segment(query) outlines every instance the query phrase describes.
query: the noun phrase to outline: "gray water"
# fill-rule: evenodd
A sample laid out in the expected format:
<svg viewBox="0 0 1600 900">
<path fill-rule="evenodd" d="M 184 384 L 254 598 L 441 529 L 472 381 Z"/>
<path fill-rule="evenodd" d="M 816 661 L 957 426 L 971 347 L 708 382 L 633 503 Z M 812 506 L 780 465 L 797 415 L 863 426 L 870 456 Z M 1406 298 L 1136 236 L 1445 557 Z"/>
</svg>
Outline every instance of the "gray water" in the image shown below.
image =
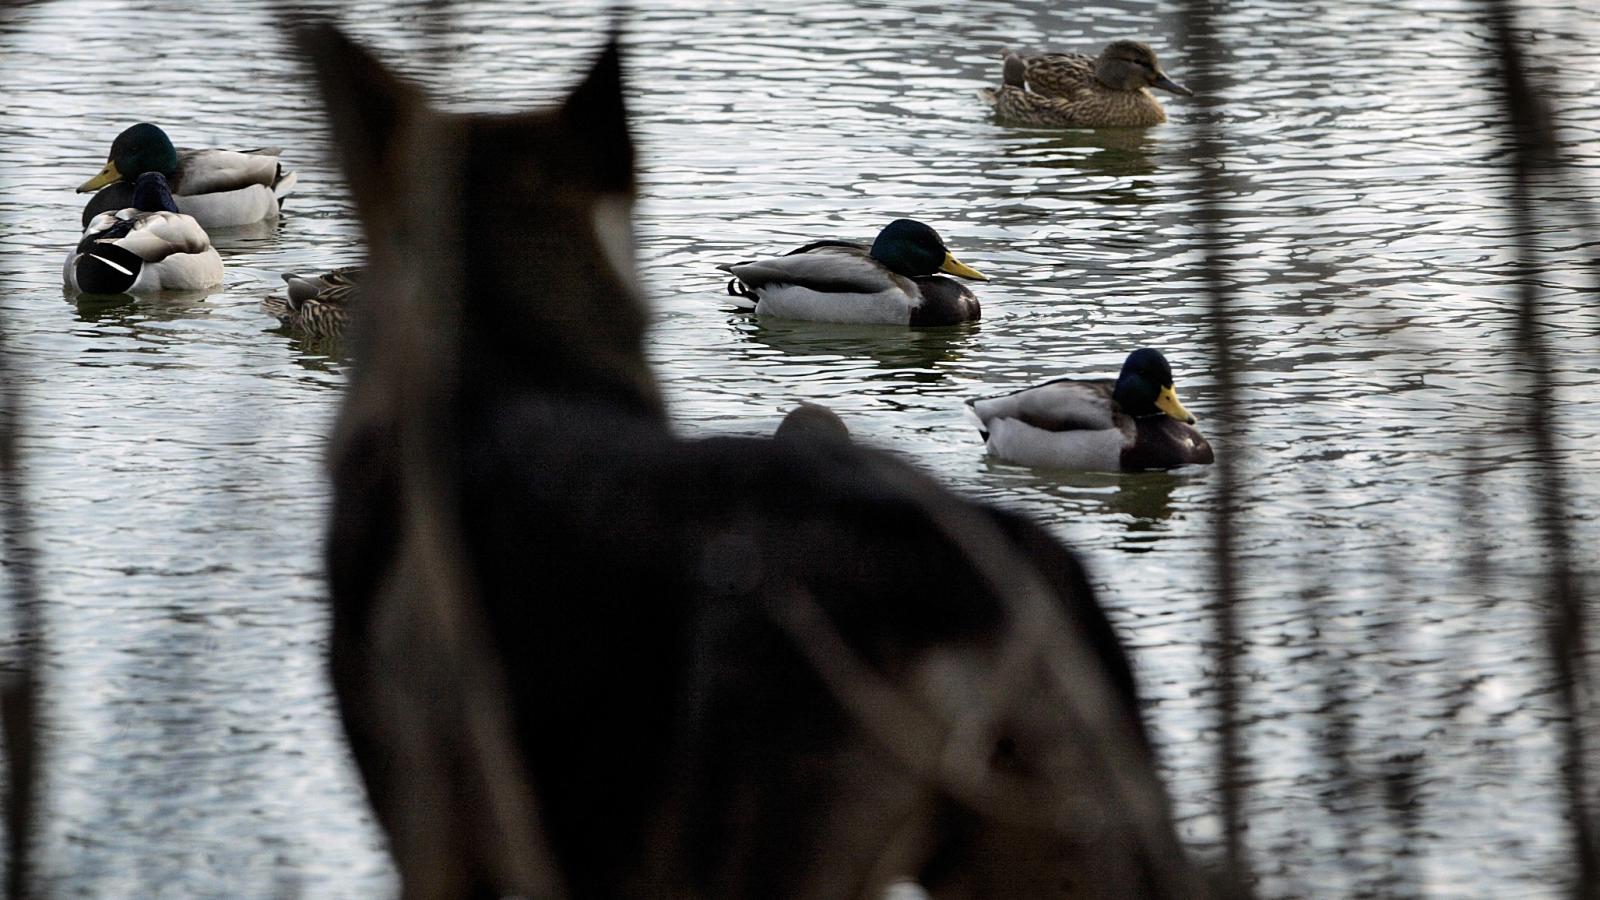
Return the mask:
<svg viewBox="0 0 1600 900">
<path fill-rule="evenodd" d="M 1110 375 L 1133 347 L 1160 346 L 1174 363 L 1180 395 L 1245 478 L 1242 551 L 1248 842 L 1267 896 L 1557 896 L 1570 872 L 1557 760 L 1558 709 L 1543 660 L 1544 554 L 1533 533 L 1532 488 L 1542 476 L 1521 434 L 1511 241 L 1486 37 L 1469 2 L 1237 2 L 1221 22 L 1227 84 L 1196 99 L 1170 98 L 1170 124 L 1141 132 L 1039 132 L 994 126 L 976 97 L 1003 46 L 1090 49 L 1128 35 L 1150 40 L 1177 81 L 1190 72 L 1174 4 L 1107 0 L 1077 10 L 1048 2 L 750 3 L 634 3 L 628 26 L 631 102 L 645 170 L 638 222 L 643 274 L 656 309 L 650 349 L 683 434 L 765 433 L 800 398 L 832 405 L 862 440 L 896 450 L 967 494 L 1031 512 L 1082 552 L 1132 654 L 1184 837 L 1203 855 L 1218 843 L 1209 604 L 1216 473 L 1048 474 L 987 462 L 961 401 L 1062 375 Z M 278 332 L 257 307 L 284 271 L 315 271 L 360 260 L 360 237 L 313 97 L 262 4 L 63 0 L 19 10 L 0 35 L 5 114 L 0 134 L 0 309 L 28 403 L 26 474 L 43 557 L 49 757 L 39 863 L 51 893 L 93 896 L 383 896 L 395 886 L 341 743 L 321 665 L 326 625 L 317 548 L 327 496 L 320 457 L 346 371 L 339 361 Z M 64 299 L 58 275 L 83 201 L 71 188 L 97 171 L 115 134 L 140 119 L 162 124 L 181 146 L 282 146 L 301 183 L 277 227 L 216 235 L 228 276 L 216 292 L 106 305 Z M 715 264 L 826 237 L 866 238 L 898 215 L 935 224 L 960 258 L 990 275 L 981 325 L 923 332 L 759 322 L 728 310 Z M 483 2 L 328 4 L 358 33 L 460 110 L 545 104 L 574 80 L 607 23 L 598 5 Z M 1548 184 L 1540 213 L 1544 333 L 1557 352 L 1555 428 L 1570 478 L 1568 536 L 1580 550 L 1598 545 L 1600 379 L 1592 247 L 1567 226 L 1584 191 Z M 1556 96 L 1566 155 L 1590 173 L 1600 164 L 1600 20 L 1578 0 L 1525 12 L 1535 63 Z M 1218 422 L 1193 185 L 1200 166 L 1224 167 L 1243 368 L 1242 422 Z M 1216 160 L 1191 155 L 1192 125 L 1216 115 L 1228 146 Z"/>
</svg>

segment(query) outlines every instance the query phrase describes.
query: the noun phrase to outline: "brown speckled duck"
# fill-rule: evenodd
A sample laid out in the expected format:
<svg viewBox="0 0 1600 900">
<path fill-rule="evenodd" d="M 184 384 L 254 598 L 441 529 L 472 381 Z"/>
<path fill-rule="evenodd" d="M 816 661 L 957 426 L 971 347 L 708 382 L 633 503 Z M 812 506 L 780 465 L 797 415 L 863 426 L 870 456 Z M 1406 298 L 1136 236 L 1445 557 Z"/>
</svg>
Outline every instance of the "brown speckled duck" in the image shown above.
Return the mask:
<svg viewBox="0 0 1600 900">
<path fill-rule="evenodd" d="M 1144 127 L 1164 123 L 1167 117 L 1160 103 L 1147 88 L 1152 86 L 1189 97 L 1193 92 L 1170 79 L 1162 70 L 1152 49 L 1141 41 L 1121 40 L 1109 44 L 1098 57 L 1069 53 L 1051 53 L 1029 56 L 1006 51 L 1003 63 L 1003 85 L 998 89 L 984 89 L 981 96 L 994 107 L 997 118 L 1005 124 L 1041 127 Z"/>
<path fill-rule="evenodd" d="M 287 287 L 286 296 L 268 296 L 262 303 L 263 310 L 279 319 L 282 326 L 314 339 L 338 339 L 344 331 L 352 304 L 358 301 L 358 283 L 363 272 L 363 266 L 349 266 L 314 276 L 303 276 L 292 273 L 282 274 Z"/>
</svg>

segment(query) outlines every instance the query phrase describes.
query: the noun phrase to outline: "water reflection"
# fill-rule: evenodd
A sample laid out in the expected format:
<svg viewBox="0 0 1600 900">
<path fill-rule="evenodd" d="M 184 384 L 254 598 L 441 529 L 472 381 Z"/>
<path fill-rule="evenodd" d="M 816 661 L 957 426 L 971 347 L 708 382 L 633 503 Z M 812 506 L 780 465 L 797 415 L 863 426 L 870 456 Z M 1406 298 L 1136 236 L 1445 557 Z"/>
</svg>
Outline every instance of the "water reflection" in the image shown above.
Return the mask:
<svg viewBox="0 0 1600 900">
<path fill-rule="evenodd" d="M 304 335 L 283 327 L 264 329 L 265 334 L 277 336 L 285 339 L 285 346 L 291 351 L 294 364 L 309 371 L 325 374 L 339 374 L 346 370 L 350 357 L 349 343 L 336 337 L 315 337 Z M 342 387 L 339 382 L 325 382 L 325 386 L 332 391 Z"/>
<path fill-rule="evenodd" d="M 1066 502 L 1080 515 L 1102 521 L 1119 523 L 1124 532 L 1122 539 L 1114 544 L 1119 550 L 1132 553 L 1145 553 L 1155 549 L 1159 537 L 1169 531 L 1169 521 L 1181 507 L 1173 498 L 1178 488 L 1199 483 L 1204 479 L 1204 468 L 1196 467 L 1171 471 L 1128 472 L 1079 472 L 1023 469 L 985 457 L 988 467 L 998 474 L 1028 473 L 1041 489 Z"/>
<path fill-rule="evenodd" d="M 1002 149 L 1005 158 L 1015 164 L 1074 170 L 1087 175 L 1121 178 L 1152 175 L 1158 170 L 1154 158 L 1161 148 L 1160 137 L 1150 129 L 1121 128 L 1093 130 L 1080 129 L 1064 130 L 1017 129 L 1021 135 L 1033 139 L 1026 142 L 1010 141 Z M 1111 192 L 1111 198 L 1131 201 L 1125 192 Z"/>
<path fill-rule="evenodd" d="M 64 290 L 64 297 L 77 311 L 80 322 L 125 325 L 148 321 L 171 321 L 210 314 L 212 307 L 201 305 L 220 288 L 197 291 L 165 291 L 135 296 L 128 294 L 76 294 Z"/>
<path fill-rule="evenodd" d="M 279 230 L 285 221 L 283 216 L 232 227 L 207 229 L 207 233 L 213 246 L 224 255 L 236 251 L 247 251 L 270 247 L 277 238 Z M 285 204 L 292 202 L 292 196 Z"/>
<path fill-rule="evenodd" d="M 869 360 L 877 367 L 897 376 L 909 375 L 915 381 L 932 382 L 944 380 L 945 376 L 935 370 L 941 365 L 958 361 L 980 332 L 981 322 L 946 327 L 913 329 L 879 326 L 805 322 L 750 315 L 741 315 L 730 320 L 730 326 L 741 339 L 756 347 L 765 348 L 798 362 L 846 359 Z"/>
</svg>

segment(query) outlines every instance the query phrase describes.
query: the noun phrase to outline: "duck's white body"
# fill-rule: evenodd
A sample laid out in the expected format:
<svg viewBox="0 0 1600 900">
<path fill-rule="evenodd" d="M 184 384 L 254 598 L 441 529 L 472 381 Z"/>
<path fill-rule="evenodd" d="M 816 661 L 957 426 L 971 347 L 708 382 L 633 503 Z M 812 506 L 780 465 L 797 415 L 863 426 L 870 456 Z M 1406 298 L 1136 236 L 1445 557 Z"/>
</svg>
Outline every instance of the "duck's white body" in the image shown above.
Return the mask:
<svg viewBox="0 0 1600 900">
<path fill-rule="evenodd" d="M 754 308 L 757 314 L 797 320 L 846 324 L 864 324 L 909 325 L 911 318 L 911 304 L 905 291 L 887 290 L 871 293 L 833 293 L 818 291 L 798 284 L 774 284 L 755 289 L 760 297 Z"/>
<path fill-rule="evenodd" d="M 896 273 L 870 255 L 866 247 L 842 242 L 827 242 L 802 248 L 788 255 L 722 266 L 734 277 L 739 289 L 729 292 L 753 301 L 756 314 L 796 320 L 845 324 L 898 325 L 946 325 L 979 318 L 978 301 L 965 286 L 951 278 L 935 275 L 912 278 Z"/>
<path fill-rule="evenodd" d="M 236 227 L 275 218 L 280 214 L 281 203 L 292 191 L 297 181 L 297 172 L 281 172 L 278 147 L 249 151 L 233 151 L 217 149 L 180 150 L 178 167 L 172 180 L 174 199 L 182 213 L 192 216 L 204 228 Z M 131 203 L 132 185 L 122 180 L 101 189 L 85 207 L 85 214 L 90 217 L 127 206 Z"/>
<path fill-rule="evenodd" d="M 1032 467 L 1116 471 L 1122 468 L 1122 454 L 1137 441 L 1137 421 L 1119 412 L 1111 396 L 1116 382 L 1063 380 L 1048 383 L 1001 396 L 970 401 L 970 407 L 986 437 L 986 452 L 998 459 Z"/>
<path fill-rule="evenodd" d="M 857 247 L 825 246 L 783 256 L 730 265 L 725 268 L 757 296 L 754 309 L 758 314 L 798 320 L 852 324 L 910 324 L 913 304 L 921 298 L 913 294 L 917 286 L 909 279 L 898 275 Z"/>
<path fill-rule="evenodd" d="M 189 214 L 160 211 L 148 212 L 131 208 L 99 214 L 91 222 L 79 244 L 68 254 L 63 271 L 64 285 L 76 293 L 146 293 L 167 290 L 202 290 L 221 284 L 224 265 L 204 229 Z"/>
<path fill-rule="evenodd" d="M 182 212 L 195 218 L 204 227 L 213 228 L 238 226 L 278 217 L 280 210 L 280 201 L 291 193 L 298 177 L 296 172 L 281 173 L 278 147 L 246 152 L 211 149 L 181 151 L 175 199 Z"/>
</svg>

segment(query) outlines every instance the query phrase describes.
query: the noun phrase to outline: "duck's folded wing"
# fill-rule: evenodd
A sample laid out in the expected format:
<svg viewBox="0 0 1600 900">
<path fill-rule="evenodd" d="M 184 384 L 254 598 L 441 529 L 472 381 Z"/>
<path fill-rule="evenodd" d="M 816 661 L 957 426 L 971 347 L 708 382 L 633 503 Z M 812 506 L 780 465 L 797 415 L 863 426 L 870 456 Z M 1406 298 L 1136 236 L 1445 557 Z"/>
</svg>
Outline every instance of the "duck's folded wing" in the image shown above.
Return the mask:
<svg viewBox="0 0 1600 900">
<path fill-rule="evenodd" d="M 869 248 L 861 243 L 836 239 L 825 239 L 804 245 L 788 252 L 785 256 L 790 256 L 808 253 L 826 248 L 831 249 L 840 249 L 865 254 L 869 253 Z"/>
<path fill-rule="evenodd" d="M 1117 426 L 1114 403 L 1111 398 L 1114 382 L 1107 380 L 1066 380 L 1044 384 L 1002 396 L 976 400 L 971 403 L 973 411 L 985 426 L 995 419 L 1016 419 L 1038 428 L 1050 431 L 1101 430 Z"/>
<path fill-rule="evenodd" d="M 142 214 L 134 220 L 132 230 L 117 240 L 118 246 L 130 251 L 148 263 L 158 262 L 174 254 L 202 253 L 210 247 L 209 237 L 192 217 L 179 213 L 156 212 Z"/>
<path fill-rule="evenodd" d="M 119 215 L 120 209 L 116 210 L 108 210 L 97 213 L 87 222 L 81 239 L 86 242 L 101 238 L 120 225 L 124 233 L 131 228 L 131 224 L 126 218 Z"/>
<path fill-rule="evenodd" d="M 845 246 L 824 246 L 809 252 L 730 265 L 725 269 L 750 288 L 779 284 L 799 285 L 822 293 L 851 293 L 874 294 L 891 288 L 896 284 L 887 268 L 858 249 Z"/>
<path fill-rule="evenodd" d="M 1048 53 L 1030 57 L 1025 60 L 1025 77 L 1028 87 L 1034 92 L 1043 96 L 1067 98 L 1075 96 L 1086 89 L 1093 76 L 1094 59 L 1080 54 Z"/>
<path fill-rule="evenodd" d="M 279 163 L 277 155 L 273 152 L 259 151 L 249 153 L 215 149 L 188 150 L 181 153 L 176 176 L 176 181 L 180 195 L 193 195 L 236 190 L 257 184 L 272 187 L 278 179 Z"/>
<path fill-rule="evenodd" d="M 332 303 L 340 303 L 346 301 L 354 290 L 362 272 L 362 267 L 352 265 L 315 276 L 303 276 L 287 272 L 282 276 L 287 285 L 288 303 L 295 308 L 311 299 Z"/>
</svg>

